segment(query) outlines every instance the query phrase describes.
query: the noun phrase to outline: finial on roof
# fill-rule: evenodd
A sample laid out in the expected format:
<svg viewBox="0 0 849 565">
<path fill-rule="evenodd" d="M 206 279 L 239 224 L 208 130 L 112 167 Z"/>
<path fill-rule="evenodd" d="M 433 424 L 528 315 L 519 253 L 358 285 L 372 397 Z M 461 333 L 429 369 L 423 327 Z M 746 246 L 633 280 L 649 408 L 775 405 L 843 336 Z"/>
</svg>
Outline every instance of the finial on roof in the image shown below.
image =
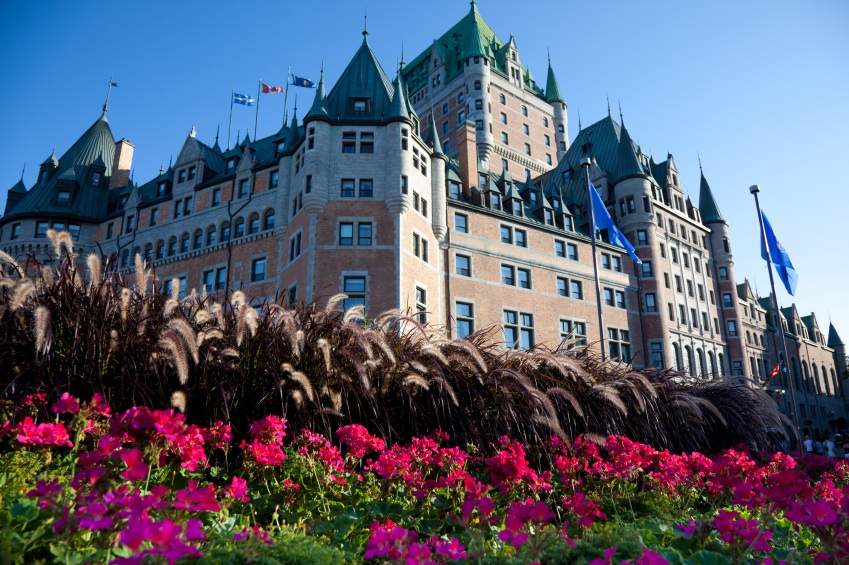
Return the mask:
<svg viewBox="0 0 849 565">
<path fill-rule="evenodd" d="M 700 154 L 701 153 L 697 152 L 697 155 L 700 171 L 703 174 L 702 166 L 700 158 Z"/>
<path fill-rule="evenodd" d="M 550 66 L 551 62 L 550 61 L 550 47 L 547 47 L 547 58 L 549 66 Z"/>
<path fill-rule="evenodd" d="M 402 42 L 401 49 L 401 55 L 400 68 L 403 69 L 405 65 L 404 56 L 404 46 L 403 37 L 401 41 Z"/>
<path fill-rule="evenodd" d="M 611 110 L 610 106 L 609 95 L 606 94 L 607 102 L 608 117 L 612 117 Z"/>
<path fill-rule="evenodd" d="M 477 11 L 476 2 L 475 0 L 471 0 L 470 4 L 471 6 L 471 12 L 473 13 Z"/>
<path fill-rule="evenodd" d="M 24 175 L 26 167 L 26 163 L 25 161 L 22 170 L 21 176 L 21 180 L 23 180 Z"/>
<path fill-rule="evenodd" d="M 368 35 L 367 24 L 367 17 L 368 19 L 367 12 L 367 7 L 365 12 L 364 19 L 364 28 L 362 34 L 366 39 Z"/>
<path fill-rule="evenodd" d="M 194 123 L 189 134 L 190 137 L 196 137 L 196 131 Z"/>
<path fill-rule="evenodd" d="M 159 175 L 162 175 L 164 172 L 164 160 L 161 164 L 159 171 Z"/>
<path fill-rule="evenodd" d="M 107 84 L 108 88 L 107 89 L 107 93 L 105 101 L 103 105 L 103 112 L 102 117 L 106 118 L 105 117 L 108 110 L 108 103 L 110 92 L 112 87 L 118 87 L 118 84 L 113 81 L 113 77 L 111 75 L 109 81 Z"/>
<path fill-rule="evenodd" d="M 621 101 L 617 100 L 619 108 L 620 120 L 621 125 L 624 127 L 624 119 L 621 106 Z"/>
<path fill-rule="evenodd" d="M 218 124 L 216 132 L 215 145 L 217 145 L 219 144 L 219 140 L 220 124 Z"/>
<path fill-rule="evenodd" d="M 172 168 L 173 156 L 172 154 L 170 157 L 169 155 L 169 169 L 171 169 Z"/>
<path fill-rule="evenodd" d="M 583 130 L 582 129 L 582 125 L 581 120 L 580 111 L 578 111 L 578 119 L 579 131 Z"/>
</svg>

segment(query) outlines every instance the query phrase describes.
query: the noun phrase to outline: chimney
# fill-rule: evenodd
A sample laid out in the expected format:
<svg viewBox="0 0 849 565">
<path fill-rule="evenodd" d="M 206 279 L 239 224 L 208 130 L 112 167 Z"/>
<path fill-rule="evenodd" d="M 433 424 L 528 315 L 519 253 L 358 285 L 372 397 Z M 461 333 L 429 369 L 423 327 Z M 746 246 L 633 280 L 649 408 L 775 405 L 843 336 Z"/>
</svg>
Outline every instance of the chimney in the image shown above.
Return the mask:
<svg viewBox="0 0 849 565">
<path fill-rule="evenodd" d="M 475 124 L 467 121 L 458 128 L 458 156 L 460 171 L 461 182 L 463 183 L 463 190 L 468 198 L 472 201 L 473 188 L 478 186 L 478 156 L 476 138 Z"/>
<path fill-rule="evenodd" d="M 110 182 L 110 188 L 123 187 L 129 184 L 129 178 L 135 146 L 126 139 L 122 139 L 115 143 L 115 150 Z"/>
</svg>

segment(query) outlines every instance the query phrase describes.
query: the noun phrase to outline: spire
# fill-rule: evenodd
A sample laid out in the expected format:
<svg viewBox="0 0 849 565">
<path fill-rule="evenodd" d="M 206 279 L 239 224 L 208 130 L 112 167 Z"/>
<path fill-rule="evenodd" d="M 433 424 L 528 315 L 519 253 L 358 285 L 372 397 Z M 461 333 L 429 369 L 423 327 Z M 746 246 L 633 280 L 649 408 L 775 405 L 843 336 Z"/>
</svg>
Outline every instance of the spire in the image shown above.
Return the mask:
<svg viewBox="0 0 849 565">
<path fill-rule="evenodd" d="M 219 141 L 220 123 L 217 128 L 216 133 L 215 143 L 213 147 L 216 151 L 220 152 L 221 151 L 219 143 Z"/>
<path fill-rule="evenodd" d="M 550 57 L 549 55 L 548 65 L 546 87 L 545 92 L 546 102 L 550 103 L 555 102 L 564 102 L 563 98 L 558 85 L 553 69 L 551 65 Z"/>
<path fill-rule="evenodd" d="M 190 137 L 195 138 L 197 133 L 196 130 L 195 125 L 193 124 L 189 134 Z"/>
<path fill-rule="evenodd" d="M 578 112 L 578 118 L 579 132 L 582 131 L 582 126 L 580 112 Z"/>
<path fill-rule="evenodd" d="M 159 175 L 162 175 L 164 172 L 164 160 L 161 164 L 159 171 Z"/>
<path fill-rule="evenodd" d="M 829 328 L 829 332 L 828 336 L 827 345 L 832 348 L 845 345 L 845 344 L 838 334 L 834 325 L 830 321 Z"/>
<path fill-rule="evenodd" d="M 700 163 L 701 182 L 700 180 L 700 190 L 699 207 L 703 223 L 707 224 L 712 223 L 726 223 L 719 210 L 711 190 L 701 168 Z"/>
<path fill-rule="evenodd" d="M 622 111 L 621 105 L 621 101 L 617 101 L 618 103 L 620 119 L 620 123 L 623 128 L 625 127 L 623 114 Z"/>
<path fill-rule="evenodd" d="M 444 155 L 438 135 L 434 118 L 433 111 L 431 111 L 428 122 L 428 135 L 425 143 L 432 148 L 432 152 L 434 156 L 439 155 Z"/>
<path fill-rule="evenodd" d="M 488 57 L 488 46 L 481 33 L 480 27 L 475 19 L 473 18 L 469 35 L 462 55 L 467 58 L 475 56 Z"/>
<path fill-rule="evenodd" d="M 249 128 L 247 128 L 246 133 L 246 135 L 243 141 L 240 145 L 240 147 L 243 147 L 247 145 L 250 146 L 251 142 L 249 135 Z"/>
<path fill-rule="evenodd" d="M 607 105 L 608 117 L 612 119 L 612 115 L 610 105 L 609 95 L 606 95 L 607 101 Z"/>
<path fill-rule="evenodd" d="M 616 182 L 626 178 L 643 175 L 645 174 L 640 164 L 634 148 L 633 143 L 627 129 L 623 126 L 621 129 L 621 135 L 619 144 L 618 159 L 618 166 Z"/>
<path fill-rule="evenodd" d="M 470 5 L 471 7 L 469 12 L 473 14 L 478 13 L 477 9 L 476 2 L 475 0 L 471 0 Z"/>
<path fill-rule="evenodd" d="M 364 38 L 364 42 L 367 42 L 368 31 L 367 28 L 367 17 L 368 19 L 367 12 L 367 8 L 364 17 L 364 28 L 362 34 Z"/>
<path fill-rule="evenodd" d="M 51 165 L 55 168 L 58 168 L 59 164 L 58 159 L 56 155 L 56 148 L 54 144 L 52 154 L 40 165 Z"/>
<path fill-rule="evenodd" d="M 323 115 L 327 115 L 328 113 L 324 103 L 326 98 L 325 91 L 325 86 L 323 74 L 324 74 L 324 64 L 322 60 L 322 65 L 320 75 L 320 79 L 316 88 L 316 92 L 313 103 L 307 115 L 315 115 L 319 114 Z"/>
<path fill-rule="evenodd" d="M 388 116 L 389 119 L 396 118 L 409 118 L 409 114 L 407 110 L 407 103 L 405 97 L 403 80 L 400 70 L 393 82 L 394 93 Z"/>
<path fill-rule="evenodd" d="M 286 141 L 286 149 L 292 149 L 295 145 L 299 138 L 299 129 L 297 119 L 297 99 L 294 108 L 293 115 L 289 129 Z"/>
<path fill-rule="evenodd" d="M 101 119 L 106 120 L 106 114 L 108 110 L 108 104 L 110 92 L 112 87 L 118 87 L 118 84 L 113 81 L 113 77 L 111 75 L 109 81 L 107 84 L 108 85 L 106 98 L 102 108 L 102 114 Z"/>
</svg>

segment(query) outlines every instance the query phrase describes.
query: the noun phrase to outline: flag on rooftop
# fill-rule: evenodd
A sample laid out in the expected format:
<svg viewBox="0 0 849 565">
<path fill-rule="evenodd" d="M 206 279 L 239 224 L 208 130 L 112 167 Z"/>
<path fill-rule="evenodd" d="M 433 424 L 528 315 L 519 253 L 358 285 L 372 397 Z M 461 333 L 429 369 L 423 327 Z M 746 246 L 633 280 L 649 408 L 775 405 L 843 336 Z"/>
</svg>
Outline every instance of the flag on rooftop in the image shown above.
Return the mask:
<svg viewBox="0 0 849 565">
<path fill-rule="evenodd" d="M 311 88 L 315 88 L 316 84 L 308 79 L 294 75 L 291 75 L 291 84 L 297 86 Z"/>
<path fill-rule="evenodd" d="M 592 196 L 592 202 L 595 224 L 598 229 L 607 229 L 609 237 L 611 243 L 618 245 L 624 248 L 628 253 L 637 263 L 642 264 L 642 262 L 636 254 L 634 248 L 620 230 L 619 230 L 608 212 L 597 191 L 590 181 L 590 192 Z"/>
<path fill-rule="evenodd" d="M 251 96 L 237 93 L 233 93 L 233 102 L 237 104 L 245 105 L 250 106 L 254 106 L 255 100 Z"/>
<path fill-rule="evenodd" d="M 788 292 L 791 296 L 795 295 L 795 291 L 798 279 L 798 275 L 785 249 L 778 241 L 766 216 L 763 212 L 761 212 L 764 228 L 764 235 L 768 246 L 769 256 L 761 241 L 761 254 L 763 259 L 771 259 L 779 276 Z"/>
<path fill-rule="evenodd" d="M 284 93 L 285 91 L 284 87 L 276 86 L 271 86 L 261 82 L 261 92 L 266 94 L 271 93 Z"/>
</svg>

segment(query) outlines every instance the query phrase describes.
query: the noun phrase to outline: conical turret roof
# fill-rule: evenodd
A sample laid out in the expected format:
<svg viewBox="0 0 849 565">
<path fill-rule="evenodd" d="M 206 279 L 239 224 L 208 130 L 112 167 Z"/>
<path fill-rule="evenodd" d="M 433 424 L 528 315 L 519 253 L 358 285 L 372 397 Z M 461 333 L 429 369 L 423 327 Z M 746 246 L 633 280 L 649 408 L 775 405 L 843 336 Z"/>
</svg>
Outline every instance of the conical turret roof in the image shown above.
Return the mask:
<svg viewBox="0 0 849 565">
<path fill-rule="evenodd" d="M 545 97 L 546 101 L 550 103 L 555 102 L 565 102 L 560 91 L 553 69 L 549 59 L 547 74 Z"/>
<path fill-rule="evenodd" d="M 307 114 L 308 116 L 319 115 L 327 116 L 328 114 L 327 109 L 325 105 L 326 97 L 324 77 L 324 69 L 322 65 L 319 81 L 316 90 L 316 92 L 312 106 Z"/>
<path fill-rule="evenodd" d="M 56 156 L 55 150 L 55 146 L 51 155 L 40 165 L 51 165 L 55 168 L 59 167 L 59 162 Z"/>
<path fill-rule="evenodd" d="M 431 111 L 428 122 L 428 134 L 426 140 L 426 144 L 430 146 L 434 155 L 444 155 L 436 128 L 433 112 Z"/>
<path fill-rule="evenodd" d="M 703 172 L 701 172 L 700 189 L 699 207 L 703 223 L 718 223 L 716 222 L 726 223 L 719 210 L 711 190 Z"/>
<path fill-rule="evenodd" d="M 370 120 L 383 119 L 390 114 L 394 89 L 391 81 L 382 68 L 367 41 L 367 34 L 365 31 L 362 44 L 328 95 L 325 104 L 329 117 L 347 120 Z M 364 109 L 357 109 L 351 101 L 355 103 L 359 100 L 366 102 Z"/>
<path fill-rule="evenodd" d="M 389 119 L 396 118 L 409 118 L 408 107 L 404 91 L 404 87 L 401 73 L 400 70 L 393 83 L 394 93 L 388 117 Z"/>
<path fill-rule="evenodd" d="M 632 177 L 645 175 L 636 153 L 634 146 L 626 127 L 622 124 L 618 156 L 618 165 L 616 177 L 616 182 Z"/>
<path fill-rule="evenodd" d="M 834 327 L 833 323 L 829 323 L 829 332 L 828 336 L 827 345 L 832 348 L 845 345 L 845 344 L 838 334 L 835 327 Z"/>
</svg>

